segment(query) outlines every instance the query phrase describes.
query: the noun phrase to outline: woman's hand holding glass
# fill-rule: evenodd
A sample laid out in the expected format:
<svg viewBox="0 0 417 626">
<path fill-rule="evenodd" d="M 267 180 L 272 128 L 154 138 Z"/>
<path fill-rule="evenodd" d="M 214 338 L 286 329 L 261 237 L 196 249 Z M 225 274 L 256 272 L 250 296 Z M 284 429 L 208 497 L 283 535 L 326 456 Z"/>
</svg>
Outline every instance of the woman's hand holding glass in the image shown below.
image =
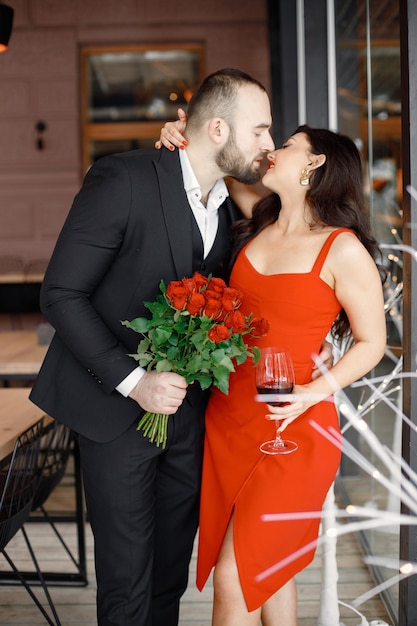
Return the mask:
<svg viewBox="0 0 417 626">
<path fill-rule="evenodd" d="M 274 420 L 280 420 L 280 425 L 278 431 L 282 433 L 289 425 L 312 406 L 318 402 L 318 400 L 313 401 L 309 398 L 310 396 L 307 389 L 308 385 L 294 385 L 292 394 L 284 397 L 286 402 L 285 406 L 274 406 L 267 404 L 269 413 L 265 416 L 269 419 Z M 306 396 L 306 400 L 301 399 L 304 394 Z"/>
<path fill-rule="evenodd" d="M 293 391 L 290 396 L 285 396 L 286 405 L 280 407 L 267 404 L 268 412 L 265 418 L 272 420 L 279 420 L 279 425 L 277 422 L 277 431 L 281 433 L 293 422 L 308 409 L 313 406 L 318 402 L 326 398 L 326 394 L 315 394 L 310 390 L 310 386 L 308 385 L 294 385 Z"/>
</svg>

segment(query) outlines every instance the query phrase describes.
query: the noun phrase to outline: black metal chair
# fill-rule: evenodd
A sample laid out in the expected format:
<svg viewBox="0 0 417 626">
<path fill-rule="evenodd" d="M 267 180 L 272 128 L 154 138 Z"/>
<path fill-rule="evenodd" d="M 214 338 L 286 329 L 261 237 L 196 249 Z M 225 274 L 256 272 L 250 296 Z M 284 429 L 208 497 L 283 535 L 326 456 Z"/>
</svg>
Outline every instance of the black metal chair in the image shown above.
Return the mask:
<svg viewBox="0 0 417 626">
<path fill-rule="evenodd" d="M 23 527 L 31 513 L 39 479 L 39 458 L 41 439 L 44 431 L 43 424 L 43 418 L 26 431 L 17 439 L 13 452 L 0 471 L 0 550 L 7 562 L 38 608 L 48 623 L 54 626 L 60 626 L 60 621 L 35 556 Z M 29 585 L 25 577 L 18 569 L 5 549 L 11 540 L 21 529 L 37 573 L 38 581 L 42 587 L 55 620 L 53 621 Z"/>
<path fill-rule="evenodd" d="M 71 430 L 67 426 L 55 421 L 47 429 L 42 437 L 39 458 L 39 479 L 32 506 L 32 512 L 40 510 L 44 518 L 50 525 L 64 549 L 76 567 L 78 568 L 79 565 L 58 529 L 54 521 L 47 511 L 44 505 L 55 488 L 61 481 L 65 473 L 69 457 L 72 452 L 73 438 Z"/>
<path fill-rule="evenodd" d="M 84 505 L 78 455 L 78 451 L 72 431 L 66 426 L 54 420 L 45 429 L 41 439 L 38 466 L 38 485 L 33 499 L 31 515 L 22 529 L 26 543 L 30 545 L 28 534 L 30 523 L 47 522 L 64 552 L 69 558 L 75 567 L 74 571 L 48 571 L 43 568 L 42 573 L 45 582 L 53 586 L 84 586 L 88 584 L 85 544 L 85 532 Z M 47 502 L 49 497 L 65 475 L 70 455 L 74 457 L 75 501 L 75 512 L 61 513 L 51 512 Z M 75 523 L 76 538 L 78 545 L 78 555 L 70 548 L 59 528 L 59 523 Z M 27 582 L 38 581 L 38 574 L 33 569 L 22 572 Z M 0 580 L 8 582 L 17 577 L 0 572 Z"/>
</svg>

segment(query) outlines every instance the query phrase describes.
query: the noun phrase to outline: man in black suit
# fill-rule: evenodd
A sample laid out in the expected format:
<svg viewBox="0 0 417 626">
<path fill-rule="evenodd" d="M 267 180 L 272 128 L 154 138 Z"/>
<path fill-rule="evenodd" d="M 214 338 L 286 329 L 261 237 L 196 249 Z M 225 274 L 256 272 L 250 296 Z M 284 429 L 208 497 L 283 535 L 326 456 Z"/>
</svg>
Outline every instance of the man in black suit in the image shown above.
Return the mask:
<svg viewBox="0 0 417 626">
<path fill-rule="evenodd" d="M 225 273 L 230 252 L 229 227 L 238 215 L 222 179 L 227 175 L 251 184 L 258 179 L 262 157 L 274 147 L 270 134 L 271 117 L 269 99 L 261 83 L 236 70 L 222 70 L 206 78 L 193 97 L 188 108 L 187 147 L 181 151 L 138 150 L 102 158 L 90 169 L 69 213 L 48 266 L 41 293 L 41 308 L 56 332 L 32 392 L 31 400 L 59 421 L 69 425 L 76 434 L 80 450 L 87 505 L 95 542 L 95 561 L 98 587 L 97 608 L 99 626 L 175 626 L 178 622 L 179 601 L 188 584 L 188 567 L 197 526 L 204 429 L 204 414 L 208 395 L 195 384 L 188 387 L 182 377 L 173 373 L 143 372 L 128 354 L 136 351 L 139 336 L 119 322 L 148 314 L 142 303 L 155 299 L 161 278 L 166 283 L 192 275 L 194 271 L 218 276 Z M 135 430 L 139 419 L 145 411 L 169 414 L 167 449 L 158 448 Z"/>
</svg>

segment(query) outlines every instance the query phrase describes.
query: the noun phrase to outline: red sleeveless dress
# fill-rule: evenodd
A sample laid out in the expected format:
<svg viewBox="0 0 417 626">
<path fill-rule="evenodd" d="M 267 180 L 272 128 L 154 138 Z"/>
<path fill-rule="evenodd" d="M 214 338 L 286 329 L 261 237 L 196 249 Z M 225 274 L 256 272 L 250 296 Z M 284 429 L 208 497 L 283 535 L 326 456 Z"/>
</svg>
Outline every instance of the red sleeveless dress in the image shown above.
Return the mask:
<svg viewBox="0 0 417 626">
<path fill-rule="evenodd" d="M 335 477 L 340 461 L 340 452 L 309 423 L 312 418 L 326 430 L 329 426 L 339 430 L 337 413 L 332 399 L 316 404 L 286 428 L 283 436 L 298 443 L 298 450 L 288 455 L 265 455 L 259 449 L 260 443 L 275 438 L 275 422 L 265 419 L 266 405 L 256 402 L 255 369 L 249 359 L 231 375 L 229 396 L 213 388 L 206 415 L 206 432 L 201 502 L 197 576 L 197 587 L 201 590 L 216 562 L 230 517 L 234 510 L 234 547 L 241 584 L 249 612 L 260 606 L 283 585 L 311 562 L 314 556 L 314 546 L 294 560 L 291 556 L 317 538 L 320 520 L 314 519 L 268 522 L 261 519 L 262 514 L 321 510 L 325 497 Z M 342 232 L 353 232 L 346 229 L 338 229 L 328 236 L 310 272 L 303 274 L 262 275 L 255 270 L 246 256 L 246 247 L 239 253 L 229 283 L 243 292 L 242 313 L 267 318 L 271 328 L 267 336 L 253 341 L 260 347 L 284 345 L 290 350 L 294 362 L 297 384 L 310 382 L 313 368 L 312 355 L 319 354 L 322 343 L 341 308 L 333 290 L 320 277 L 321 269 L 334 239 Z"/>
</svg>

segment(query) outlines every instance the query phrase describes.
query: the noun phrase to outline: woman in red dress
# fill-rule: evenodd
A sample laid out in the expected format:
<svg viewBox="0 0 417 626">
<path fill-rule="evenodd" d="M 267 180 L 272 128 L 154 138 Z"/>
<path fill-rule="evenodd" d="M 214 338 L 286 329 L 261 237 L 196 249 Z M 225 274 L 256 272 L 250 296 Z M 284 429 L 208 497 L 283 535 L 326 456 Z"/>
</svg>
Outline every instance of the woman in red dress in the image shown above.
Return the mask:
<svg viewBox="0 0 417 626">
<path fill-rule="evenodd" d="M 240 366 L 231 377 L 229 396 L 213 390 L 206 417 L 206 436 L 201 505 L 197 583 L 200 589 L 215 566 L 213 626 L 257 626 L 261 619 L 264 626 L 296 625 L 296 596 L 294 576 L 313 559 L 319 519 L 266 522 L 261 519 L 264 513 L 319 511 L 336 474 L 341 452 L 314 428 L 313 421 L 325 429 L 338 429 L 338 415 L 330 398 L 334 385 L 324 375 L 312 381 L 313 360 L 330 328 L 340 337 L 351 328 L 354 344 L 330 372 L 338 387 L 343 388 L 369 372 L 383 356 L 386 338 L 382 282 L 374 258 L 378 248 L 371 235 L 363 197 L 361 163 L 357 149 L 350 139 L 326 130 L 301 127 L 280 149 L 269 155 L 270 166 L 263 179 L 264 185 L 277 194 L 260 201 L 251 221 L 237 225 L 238 249 L 229 284 L 244 293 L 242 312 L 269 319 L 270 333 L 257 342 L 259 347 L 284 344 L 291 351 L 296 372 L 293 403 L 283 407 L 267 406 L 256 402 L 255 370 L 250 362 Z M 298 451 L 288 455 L 265 456 L 258 447 L 264 441 L 273 437 L 275 423 L 264 418 L 266 412 L 281 420 L 281 431 L 298 444 Z M 323 401 L 309 399 L 316 393 Z"/>
<path fill-rule="evenodd" d="M 375 259 L 378 252 L 377 244 L 371 234 L 363 194 L 361 160 L 355 144 L 348 138 L 324 129 L 312 129 L 303 125 L 281 147 L 269 155 L 269 166 L 262 183 L 274 193 L 258 202 L 251 219 L 236 224 L 236 253 L 229 283 L 244 294 L 241 312 L 268 319 L 270 332 L 255 343 L 260 347 L 283 345 L 290 351 L 295 365 L 296 382 L 291 403 L 281 408 L 256 402 L 255 369 L 250 361 L 242 365 L 231 375 L 229 395 L 213 390 L 207 413 L 197 573 L 197 585 L 201 590 L 214 566 L 213 626 L 274 626 L 296 626 L 296 591 L 294 576 L 312 561 L 319 529 L 319 519 L 264 522 L 262 514 L 320 511 L 339 466 L 340 452 L 314 426 L 338 431 L 338 418 L 332 397 L 335 387 L 343 388 L 368 373 L 384 355 L 386 335 L 382 282 Z M 339 339 L 351 332 L 354 340 L 351 347 L 331 370 L 332 380 L 325 376 L 313 377 L 314 359 L 330 329 Z M 264 455 L 260 450 L 261 443 L 274 437 L 275 420 L 280 420 L 280 430 L 299 445 L 293 454 Z"/>
</svg>

